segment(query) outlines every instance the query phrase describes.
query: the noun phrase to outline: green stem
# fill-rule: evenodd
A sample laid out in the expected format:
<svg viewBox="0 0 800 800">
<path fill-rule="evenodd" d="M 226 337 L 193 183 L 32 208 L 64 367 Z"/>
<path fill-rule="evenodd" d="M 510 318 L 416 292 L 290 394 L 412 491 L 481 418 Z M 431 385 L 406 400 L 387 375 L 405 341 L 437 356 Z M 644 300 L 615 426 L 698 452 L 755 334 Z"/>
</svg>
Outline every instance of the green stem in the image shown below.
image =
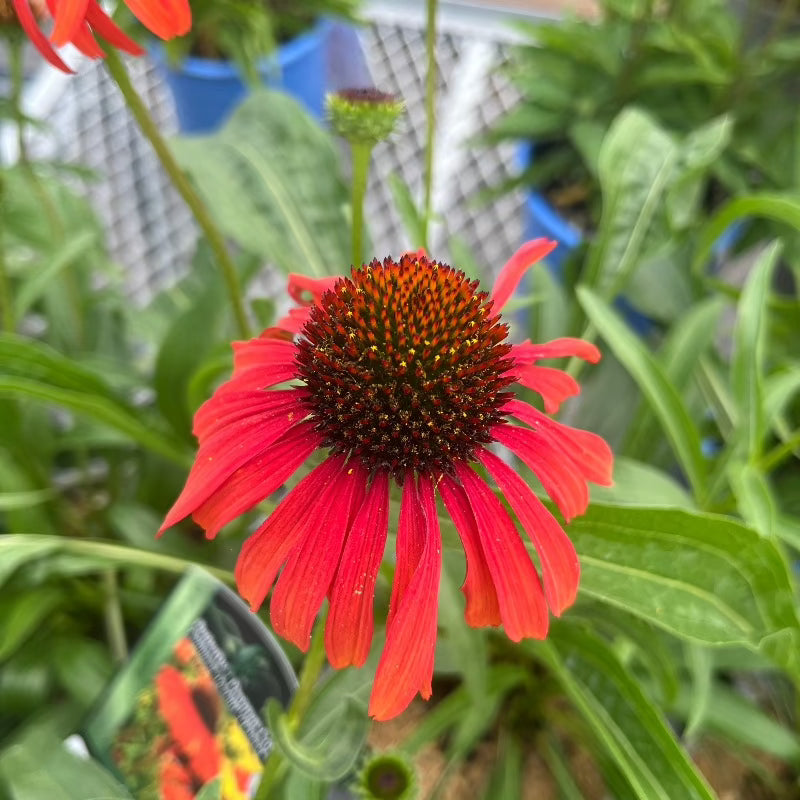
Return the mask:
<svg viewBox="0 0 800 800">
<path fill-rule="evenodd" d="M 120 605 L 117 575 L 115 569 L 106 569 L 103 573 L 103 582 L 106 596 L 104 610 L 106 633 L 113 659 L 116 663 L 121 664 L 128 660 L 128 650 L 121 607 Z"/>
<path fill-rule="evenodd" d="M 2 329 L 12 334 L 15 328 L 10 282 L 6 267 L 4 243 L 4 228 L 3 221 L 5 217 L 5 178 L 0 174 L 0 321 L 2 321 Z"/>
<path fill-rule="evenodd" d="M 143 134 L 150 142 L 174 186 L 189 207 L 206 238 L 213 252 L 226 284 L 240 334 L 244 338 L 250 338 L 251 334 L 236 268 L 228 251 L 223 237 L 213 220 L 204 202 L 175 159 L 167 143 L 135 89 L 120 56 L 113 47 L 107 47 L 105 63 L 111 76 L 120 90 L 130 111 L 136 120 Z"/>
<path fill-rule="evenodd" d="M 372 148 L 372 144 L 361 142 L 352 142 L 352 263 L 356 268 L 363 264 L 364 202 L 367 186 L 369 164 Z"/>
<path fill-rule="evenodd" d="M 428 251 L 428 234 L 432 211 L 433 166 L 434 155 L 436 64 L 435 54 L 436 36 L 436 20 L 437 0 L 427 0 L 426 50 L 427 58 L 426 87 L 426 140 L 425 163 L 425 191 L 422 246 Z"/>
<path fill-rule="evenodd" d="M 326 659 L 324 640 L 324 634 L 327 612 L 323 612 L 318 619 L 313 633 L 309 650 L 303 665 L 298 686 L 288 712 L 288 723 L 291 731 L 296 731 L 311 704 L 315 687 Z M 279 750 L 275 749 L 270 755 L 266 764 L 254 800 L 271 800 L 274 791 L 279 785 L 285 774 L 285 763 Z"/>
</svg>

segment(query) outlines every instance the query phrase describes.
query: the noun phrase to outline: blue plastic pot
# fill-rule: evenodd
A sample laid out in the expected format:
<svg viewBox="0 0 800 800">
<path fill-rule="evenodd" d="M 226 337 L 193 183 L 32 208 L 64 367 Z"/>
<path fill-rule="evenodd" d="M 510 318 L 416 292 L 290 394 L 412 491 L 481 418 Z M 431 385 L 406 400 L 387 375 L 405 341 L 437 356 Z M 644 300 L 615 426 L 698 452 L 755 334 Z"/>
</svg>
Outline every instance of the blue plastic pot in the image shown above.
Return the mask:
<svg viewBox="0 0 800 800">
<path fill-rule="evenodd" d="M 178 67 L 173 67 L 167 63 L 163 47 L 153 49 L 154 60 L 161 69 L 174 98 L 181 132 L 195 134 L 212 132 L 219 128 L 246 94 L 247 88 L 233 63 L 203 58 L 189 57 Z M 264 84 L 276 88 L 282 89 L 302 103 L 315 118 L 322 120 L 327 80 L 327 46 L 332 23 L 321 18 L 310 30 L 278 48 L 274 57 L 265 59 L 259 68 Z"/>
</svg>

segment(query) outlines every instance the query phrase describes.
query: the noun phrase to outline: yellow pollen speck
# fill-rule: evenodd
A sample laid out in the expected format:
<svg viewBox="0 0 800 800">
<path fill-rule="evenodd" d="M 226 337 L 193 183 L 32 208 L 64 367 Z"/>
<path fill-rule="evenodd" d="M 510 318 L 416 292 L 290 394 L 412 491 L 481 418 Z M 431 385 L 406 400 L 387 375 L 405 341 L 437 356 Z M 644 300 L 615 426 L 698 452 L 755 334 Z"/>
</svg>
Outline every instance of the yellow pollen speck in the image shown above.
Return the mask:
<svg viewBox="0 0 800 800">
<path fill-rule="evenodd" d="M 431 342 L 428 340 L 424 340 L 424 344 L 427 346 L 430 346 Z"/>
<path fill-rule="evenodd" d="M 348 334 L 349 338 L 353 339 L 356 338 L 356 334 L 353 332 L 351 332 Z"/>
<path fill-rule="evenodd" d="M 434 359 L 435 363 L 436 361 L 440 360 L 440 355 L 436 354 L 438 355 L 435 355 Z"/>
<path fill-rule="evenodd" d="M 373 352 L 377 352 L 378 351 L 378 347 L 376 345 L 372 345 L 369 349 Z"/>
<path fill-rule="evenodd" d="M 475 323 L 475 321 L 474 320 L 470 320 L 468 323 L 469 328 L 470 327 L 474 327 Z"/>
<path fill-rule="evenodd" d="M 414 356 L 416 352 L 414 348 L 410 348 L 409 350 L 409 354 L 412 356 Z"/>
<path fill-rule="evenodd" d="M 454 346 L 450 346 L 452 347 L 449 350 L 450 354 L 454 354 L 456 353 L 456 349 Z"/>
<path fill-rule="evenodd" d="M 352 475 L 354 470 L 351 468 L 350 468 L 347 473 L 348 475 Z"/>
</svg>

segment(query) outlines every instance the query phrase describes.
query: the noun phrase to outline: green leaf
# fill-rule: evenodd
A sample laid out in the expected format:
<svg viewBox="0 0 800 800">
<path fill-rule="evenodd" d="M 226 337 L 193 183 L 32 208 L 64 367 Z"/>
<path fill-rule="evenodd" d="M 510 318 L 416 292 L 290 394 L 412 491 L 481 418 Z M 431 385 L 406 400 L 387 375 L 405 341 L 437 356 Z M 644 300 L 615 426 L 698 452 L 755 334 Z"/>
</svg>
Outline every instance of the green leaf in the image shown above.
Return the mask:
<svg viewBox="0 0 800 800">
<path fill-rule="evenodd" d="M 213 136 L 178 139 L 174 144 L 177 157 L 198 185 L 211 212 L 225 233 L 247 250 L 277 265 L 286 272 L 300 271 L 317 276 L 341 273 L 350 264 L 349 243 L 350 223 L 347 215 L 348 193 L 339 171 L 339 157 L 329 133 L 309 117 L 296 102 L 283 93 L 264 89 L 255 91 L 239 106 L 225 126 Z"/>
<path fill-rule="evenodd" d="M 796 678 L 800 676 L 800 649 L 795 647 L 800 630 L 793 587 L 785 561 L 774 543 L 732 519 L 698 512 L 596 505 L 567 527 L 580 558 L 582 572 L 581 593 L 639 616 L 685 640 L 713 645 L 742 644 L 758 649 Z"/>
<path fill-rule="evenodd" d="M 640 260 L 647 234 L 676 164 L 678 151 L 673 139 L 648 115 L 638 110 L 629 109 L 621 112 L 611 125 L 601 148 L 598 160 L 598 176 L 603 196 L 603 210 L 597 235 L 590 249 L 587 262 L 586 282 L 603 297 L 612 298 L 624 287 Z"/>
<path fill-rule="evenodd" d="M 774 499 L 765 475 L 758 467 L 750 463 L 744 463 L 737 460 L 728 465 L 727 472 L 731 487 L 738 501 L 738 509 L 746 522 L 762 536 L 769 537 L 775 535 L 778 512 Z"/>
<path fill-rule="evenodd" d="M 48 556 L 58 549 L 61 542 L 60 537 L 41 537 L 22 534 L 11 534 L 0 537 L 0 552 L 2 556 L 0 560 L 0 588 L 18 568 L 28 562 Z"/>
<path fill-rule="evenodd" d="M 132 800 L 131 795 L 97 761 L 79 758 L 67 751 L 57 738 L 40 736 L 5 750 L 0 757 L 0 785 L 4 784 L 10 800 L 86 800 L 90 798 L 106 800 Z"/>
<path fill-rule="evenodd" d="M 506 734 L 501 736 L 498 748 L 497 760 L 489 780 L 489 784 L 483 796 L 485 800 L 522 800 L 522 782 L 523 754 L 519 743 L 513 736 Z"/>
<path fill-rule="evenodd" d="M 614 483 L 612 487 L 591 486 L 590 493 L 592 501 L 610 505 L 659 506 L 674 508 L 694 508 L 693 500 L 683 487 L 667 474 L 645 463 L 622 457 L 616 457 L 614 463 Z"/>
<path fill-rule="evenodd" d="M 776 243 L 766 250 L 752 267 L 738 305 L 737 321 L 733 337 L 733 351 L 731 359 L 731 384 L 735 400 L 741 412 L 736 437 L 742 442 L 750 462 L 756 461 L 760 455 L 766 429 L 766 422 L 763 395 L 763 385 L 765 366 L 767 311 L 772 275 L 781 251 L 780 245 Z"/>
<path fill-rule="evenodd" d="M 614 311 L 597 295 L 584 286 L 577 289 L 579 299 L 590 320 L 634 379 L 655 413 L 691 486 L 695 498 L 702 499 L 706 492 L 706 463 L 702 453 L 700 436 L 681 398 L 654 357 Z"/>
<path fill-rule="evenodd" d="M 674 738 L 661 714 L 603 641 L 577 626 L 560 622 L 553 626 L 547 642 L 523 645 L 535 656 L 545 661 L 569 698 L 586 721 L 595 736 L 620 768 L 637 796 L 643 800 L 714 800 L 713 793 Z"/>
<path fill-rule="evenodd" d="M 690 740 L 702 729 L 709 707 L 711 695 L 713 676 L 713 660 L 711 651 L 707 648 L 689 642 L 686 647 L 686 661 L 691 677 L 691 699 L 684 734 L 685 738 Z"/>
<path fill-rule="evenodd" d="M 722 207 L 701 230 L 692 268 L 693 273 L 700 274 L 707 264 L 715 243 L 731 224 L 744 217 L 755 216 L 786 223 L 795 229 L 800 229 L 800 195 L 762 192 L 738 197 L 731 200 Z"/>
<path fill-rule="evenodd" d="M 15 294 L 14 301 L 14 314 L 16 319 L 21 319 L 31 307 L 51 285 L 53 280 L 65 269 L 69 268 L 77 259 L 96 245 L 98 238 L 98 231 L 89 229 L 79 231 L 57 247 L 56 251 L 44 265 L 39 266 L 32 273 L 28 279 L 22 282 Z"/>
<path fill-rule="evenodd" d="M 0 600 L 0 618 L 4 621 L 0 631 L 0 662 L 5 660 L 50 617 L 63 601 L 64 596 L 61 590 L 51 586 L 39 588 L 35 593 L 27 591 L 10 594 L 6 593 Z"/>
<path fill-rule="evenodd" d="M 195 796 L 195 800 L 221 800 L 222 796 L 221 791 L 221 784 L 219 779 L 215 779 L 204 785 L 200 791 Z"/>
<path fill-rule="evenodd" d="M 0 511 L 5 511 L 29 507 L 29 506 L 44 503 L 52 499 L 56 494 L 55 489 L 49 488 L 44 489 L 13 492 L 4 492 L 0 493 Z"/>
<path fill-rule="evenodd" d="M 369 724 L 367 714 L 362 704 L 346 696 L 340 705 L 338 718 L 335 725 L 323 730 L 318 728 L 313 736 L 305 736 L 301 741 L 290 729 L 287 716 L 276 699 L 270 699 L 267 705 L 268 724 L 276 745 L 290 763 L 312 778 L 328 781 L 340 780 L 350 772 L 360 755 L 365 743 Z"/>
<path fill-rule="evenodd" d="M 387 177 L 396 209 L 399 214 L 411 242 L 412 248 L 423 247 L 425 238 L 424 231 L 424 216 L 417 207 L 411 194 L 410 188 L 400 175 L 396 173 L 392 173 Z"/>
<path fill-rule="evenodd" d="M 81 390 L 67 389 L 40 381 L 18 377 L 0 375 L 0 395 L 6 395 L 23 399 L 33 399 L 55 404 L 88 416 L 97 421 L 102 422 L 127 435 L 131 440 L 156 453 L 183 466 L 191 466 L 191 460 L 185 447 L 164 434 L 160 434 L 144 422 L 139 420 L 133 411 L 123 405 L 104 396 Z"/>
</svg>

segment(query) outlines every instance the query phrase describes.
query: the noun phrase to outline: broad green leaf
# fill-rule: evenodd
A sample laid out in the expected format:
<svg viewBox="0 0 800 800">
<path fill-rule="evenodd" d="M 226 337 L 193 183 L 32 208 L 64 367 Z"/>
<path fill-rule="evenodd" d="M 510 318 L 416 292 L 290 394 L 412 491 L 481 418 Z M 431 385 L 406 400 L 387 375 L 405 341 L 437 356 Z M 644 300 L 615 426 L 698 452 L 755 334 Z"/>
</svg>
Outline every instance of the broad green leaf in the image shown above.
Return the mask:
<svg viewBox="0 0 800 800">
<path fill-rule="evenodd" d="M 612 759 L 614 759 L 637 796 L 642 800 L 714 800 L 713 793 L 674 738 L 663 717 L 604 641 L 577 626 L 563 623 L 554 624 L 547 642 L 524 644 L 531 654 L 543 660 L 551 669 L 567 695 Z"/>
<path fill-rule="evenodd" d="M 348 194 L 339 171 L 339 158 L 329 133 L 313 121 L 296 102 L 283 93 L 264 89 L 253 92 L 237 109 L 223 128 L 212 136 L 177 139 L 174 144 L 177 157 L 198 185 L 210 210 L 224 232 L 244 248 L 288 272 L 298 271 L 317 276 L 342 273 L 350 263 L 349 243 Z"/>
<path fill-rule="evenodd" d="M 655 413 L 691 486 L 696 499 L 704 498 L 706 490 L 706 464 L 702 453 L 700 436 L 681 398 L 654 357 L 614 311 L 595 293 L 581 286 L 578 290 L 578 297 L 590 320 L 634 379 Z"/>
<path fill-rule="evenodd" d="M 61 542 L 60 537 L 34 536 L 23 534 L 8 534 L 0 538 L 0 588 L 19 567 L 30 561 L 46 557 L 59 549 Z"/>
<path fill-rule="evenodd" d="M 614 483 L 612 487 L 591 486 L 590 495 L 593 501 L 605 504 L 643 506 L 653 507 L 660 506 L 672 508 L 694 508 L 693 500 L 683 487 L 667 474 L 645 463 L 618 456 L 614 461 Z"/>
<path fill-rule="evenodd" d="M 569 763 L 567 757 L 558 741 L 553 735 L 547 737 L 545 745 L 540 752 L 542 757 L 546 763 L 559 791 L 559 800 L 585 800 L 585 796 L 576 783 L 572 767 Z"/>
<path fill-rule="evenodd" d="M 201 788 L 199 792 L 195 796 L 195 800 L 221 800 L 222 796 L 221 791 L 221 784 L 219 778 L 211 781 Z"/>
<path fill-rule="evenodd" d="M 647 234 L 673 172 L 679 152 L 672 138 L 648 115 L 638 110 L 629 109 L 621 112 L 611 125 L 601 148 L 598 160 L 598 175 L 603 197 L 603 210 L 597 235 L 590 249 L 586 269 L 586 283 L 603 297 L 612 298 L 624 287 L 640 260 Z"/>
<path fill-rule="evenodd" d="M 58 739 L 43 736 L 11 747 L 0 754 L 0 787 L 4 784 L 9 800 L 84 800 L 91 798 L 98 800 L 132 800 L 131 795 L 97 761 L 80 758 L 67 751 Z"/>
<path fill-rule="evenodd" d="M 738 305 L 737 321 L 733 337 L 733 351 L 731 359 L 731 383 L 735 400 L 741 412 L 737 436 L 743 445 L 748 458 L 752 461 L 758 460 L 766 430 L 766 423 L 763 396 L 763 382 L 765 370 L 766 331 L 767 323 L 766 314 L 773 271 L 782 249 L 778 244 L 773 244 L 753 265 Z"/>
<path fill-rule="evenodd" d="M 705 268 L 715 242 L 728 228 L 731 224 L 744 217 L 755 216 L 786 223 L 795 229 L 800 229 L 800 194 L 781 194 L 764 192 L 736 197 L 723 206 L 702 229 L 691 269 L 697 275 Z"/>
<path fill-rule="evenodd" d="M 0 492 L 0 511 L 4 511 L 23 508 L 47 502 L 55 496 L 56 492 L 54 488 L 47 488 L 37 490 L 10 492 Z"/>
<path fill-rule="evenodd" d="M 338 781 L 350 772 L 360 755 L 366 740 L 369 724 L 365 708 L 360 703 L 346 697 L 342 698 L 336 723 L 325 730 L 317 729 L 313 737 L 307 735 L 300 739 L 294 734 L 289 725 L 287 716 L 277 701 L 271 698 L 267 706 L 267 719 L 275 744 L 290 763 L 315 779 L 329 781 Z"/>
<path fill-rule="evenodd" d="M 0 394 L 25 399 L 33 399 L 59 405 L 103 423 L 127 435 L 131 440 L 156 453 L 183 466 L 189 466 L 192 461 L 183 445 L 175 441 L 166 434 L 159 433 L 136 416 L 134 411 L 106 396 L 82 390 L 68 389 L 41 381 L 13 376 L 0 375 Z"/>
<path fill-rule="evenodd" d="M 741 644 L 758 649 L 796 678 L 800 677 L 800 649 L 796 648 L 800 631 L 793 586 L 782 555 L 773 542 L 732 519 L 698 512 L 596 505 L 567 527 L 579 555 L 582 570 L 581 593 L 639 616 L 685 640 L 712 645 Z"/>
</svg>

